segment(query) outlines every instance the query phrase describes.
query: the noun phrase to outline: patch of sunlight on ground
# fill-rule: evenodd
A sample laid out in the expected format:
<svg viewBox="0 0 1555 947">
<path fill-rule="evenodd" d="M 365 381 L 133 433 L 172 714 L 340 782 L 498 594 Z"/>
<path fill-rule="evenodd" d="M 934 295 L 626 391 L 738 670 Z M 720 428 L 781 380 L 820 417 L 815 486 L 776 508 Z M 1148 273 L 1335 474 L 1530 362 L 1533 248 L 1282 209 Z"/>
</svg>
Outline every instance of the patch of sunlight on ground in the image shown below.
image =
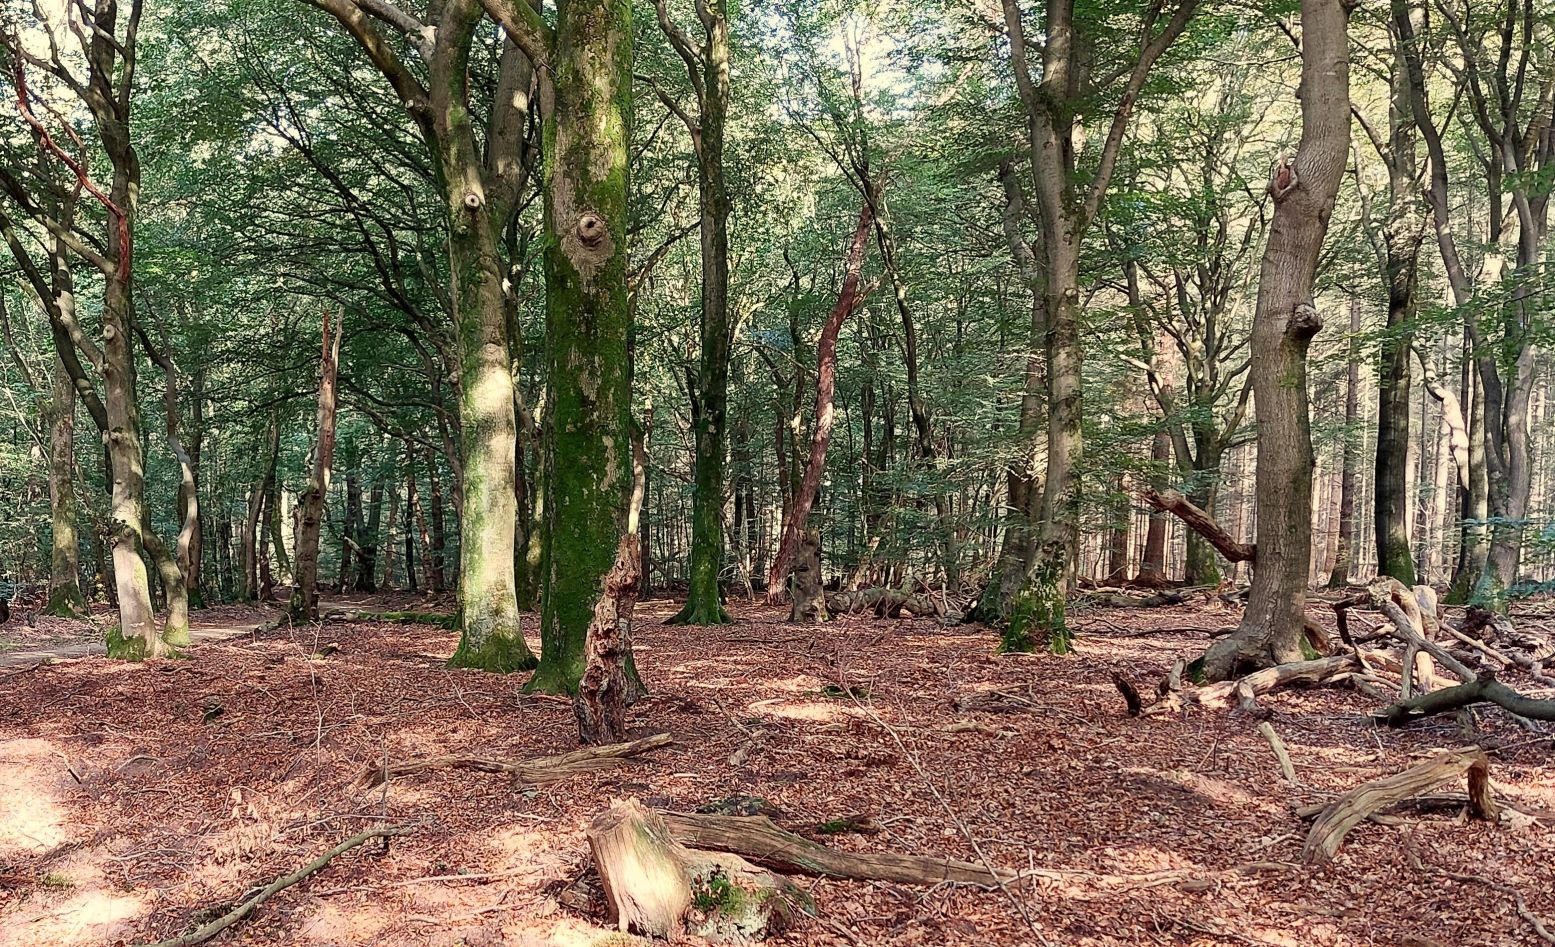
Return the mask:
<svg viewBox="0 0 1555 947">
<path fill-rule="evenodd" d="M 0 947 L 39 947 L 46 944 L 61 947 L 96 947 L 118 941 L 127 933 L 129 923 L 140 916 L 145 906 L 141 896 L 95 889 L 76 892 L 68 890 L 47 890 L 35 893 L 16 905 L 12 910 L 0 914 Z"/>
<path fill-rule="evenodd" d="M 73 784 L 61 754 L 52 742 L 40 739 L 18 739 L 0 743 L 0 861 L 28 854 L 38 854 L 58 846 L 70 838 L 68 813 L 59 801 Z"/>
<path fill-rule="evenodd" d="M 334 945 L 369 945 L 378 943 L 380 936 L 394 921 L 394 917 L 377 905 L 369 903 L 341 904 L 330 901 L 320 901 L 301 921 L 298 931 L 299 937 L 306 942 Z"/>
<path fill-rule="evenodd" d="M 836 720 L 844 716 L 838 705 L 818 702 L 792 701 L 786 698 L 776 698 L 747 704 L 746 710 L 750 712 L 779 718 L 805 722 L 827 722 Z"/>
</svg>

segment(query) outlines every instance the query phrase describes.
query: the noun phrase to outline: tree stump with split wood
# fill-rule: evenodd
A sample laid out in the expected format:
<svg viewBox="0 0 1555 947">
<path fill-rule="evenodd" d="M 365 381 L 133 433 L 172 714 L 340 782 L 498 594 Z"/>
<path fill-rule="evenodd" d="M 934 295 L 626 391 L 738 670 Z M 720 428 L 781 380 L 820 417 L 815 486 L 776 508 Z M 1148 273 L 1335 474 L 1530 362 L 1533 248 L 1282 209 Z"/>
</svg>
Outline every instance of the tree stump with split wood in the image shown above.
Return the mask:
<svg viewBox="0 0 1555 947">
<path fill-rule="evenodd" d="M 735 855 L 690 848 L 675 840 L 662 817 L 633 799 L 615 803 L 610 810 L 596 818 L 586 833 L 612 921 L 622 931 L 658 938 L 675 939 L 686 933 L 702 938 L 726 941 L 757 940 L 786 928 L 798 912 L 814 913 L 810 899 L 784 877 L 762 869 Z"/>
<path fill-rule="evenodd" d="M 629 532 L 621 537 L 614 564 L 605 576 L 587 633 L 585 651 L 586 665 L 573 703 L 581 742 L 585 744 L 619 743 L 625 736 L 625 708 L 629 698 L 626 664 L 629 646 L 632 616 L 639 585 L 637 537 Z"/>
</svg>

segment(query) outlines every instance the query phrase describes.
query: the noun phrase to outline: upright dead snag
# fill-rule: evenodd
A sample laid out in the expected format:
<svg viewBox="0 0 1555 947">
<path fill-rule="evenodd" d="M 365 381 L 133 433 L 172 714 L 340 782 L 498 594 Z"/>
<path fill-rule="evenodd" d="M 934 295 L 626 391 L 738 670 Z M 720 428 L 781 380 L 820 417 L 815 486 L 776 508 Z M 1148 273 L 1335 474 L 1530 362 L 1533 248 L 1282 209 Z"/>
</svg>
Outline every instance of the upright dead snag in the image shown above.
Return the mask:
<svg viewBox="0 0 1555 947">
<path fill-rule="evenodd" d="M 628 696 L 626 663 L 629 651 L 632 614 L 638 592 L 638 539 L 633 531 L 622 534 L 614 564 L 605 576 L 587 633 L 585 649 L 585 668 L 573 702 L 581 741 L 584 745 L 622 741 L 625 731 L 625 708 Z"/>
</svg>

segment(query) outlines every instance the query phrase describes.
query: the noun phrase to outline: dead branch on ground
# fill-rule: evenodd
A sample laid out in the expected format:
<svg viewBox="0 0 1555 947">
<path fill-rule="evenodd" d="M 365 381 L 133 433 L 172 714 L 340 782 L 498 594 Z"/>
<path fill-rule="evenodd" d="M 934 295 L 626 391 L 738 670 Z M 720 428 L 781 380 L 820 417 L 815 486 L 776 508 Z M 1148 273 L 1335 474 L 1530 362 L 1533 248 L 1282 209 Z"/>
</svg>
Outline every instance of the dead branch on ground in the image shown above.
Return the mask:
<svg viewBox="0 0 1555 947">
<path fill-rule="evenodd" d="M 516 783 L 523 785 L 542 785 L 555 782 L 576 774 L 623 765 L 624 760 L 672 744 L 675 740 L 668 734 L 659 734 L 629 742 L 588 747 L 563 754 L 514 762 L 462 755 L 423 758 L 385 765 L 377 764 L 365 769 L 358 781 L 366 787 L 375 787 L 393 778 L 434 769 L 466 769 L 511 775 Z"/>
<path fill-rule="evenodd" d="M 1487 758 L 1482 750 L 1476 747 L 1440 753 L 1428 761 L 1392 775 L 1367 782 L 1341 796 L 1325 808 L 1310 830 L 1303 851 L 1303 859 L 1310 864 L 1320 864 L 1332 859 L 1349 831 L 1375 813 L 1412 796 L 1434 789 L 1467 773 L 1469 797 L 1472 811 L 1480 817 L 1492 821 L 1497 819 L 1497 807 L 1491 791 Z"/>
</svg>

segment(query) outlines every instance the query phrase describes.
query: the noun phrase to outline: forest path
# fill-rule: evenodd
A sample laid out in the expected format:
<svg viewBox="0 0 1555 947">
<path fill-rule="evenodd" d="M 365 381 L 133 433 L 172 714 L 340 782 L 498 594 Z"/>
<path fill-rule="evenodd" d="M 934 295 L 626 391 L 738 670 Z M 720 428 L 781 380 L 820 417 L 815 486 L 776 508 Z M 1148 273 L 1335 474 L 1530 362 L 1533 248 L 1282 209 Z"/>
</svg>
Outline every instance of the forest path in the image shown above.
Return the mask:
<svg viewBox="0 0 1555 947">
<path fill-rule="evenodd" d="M 10 622 L 0 626 L 0 673 L 8 669 L 28 669 L 44 664 L 106 654 L 101 624 L 112 620 L 112 611 L 99 606 L 96 621 L 70 620 L 34 617 L 29 624 L 14 612 Z M 191 648 L 267 632 L 285 623 L 284 597 L 261 606 L 228 604 L 195 609 L 191 613 Z M 395 611 L 402 610 L 437 613 L 441 603 L 415 593 L 334 593 L 321 597 L 320 608 L 326 621 L 366 609 Z"/>
<path fill-rule="evenodd" d="M 190 630 L 191 648 L 196 648 L 203 644 L 223 641 L 260 632 L 274 627 L 274 620 L 284 614 L 280 609 L 266 608 L 242 608 L 243 617 L 224 614 L 204 614 L 215 610 L 207 609 L 195 610 Z M 104 655 L 107 648 L 99 635 L 91 640 L 72 640 L 0 652 L 0 669 L 23 668 L 59 661 Z M 222 608 L 223 613 L 236 610 Z"/>
</svg>

